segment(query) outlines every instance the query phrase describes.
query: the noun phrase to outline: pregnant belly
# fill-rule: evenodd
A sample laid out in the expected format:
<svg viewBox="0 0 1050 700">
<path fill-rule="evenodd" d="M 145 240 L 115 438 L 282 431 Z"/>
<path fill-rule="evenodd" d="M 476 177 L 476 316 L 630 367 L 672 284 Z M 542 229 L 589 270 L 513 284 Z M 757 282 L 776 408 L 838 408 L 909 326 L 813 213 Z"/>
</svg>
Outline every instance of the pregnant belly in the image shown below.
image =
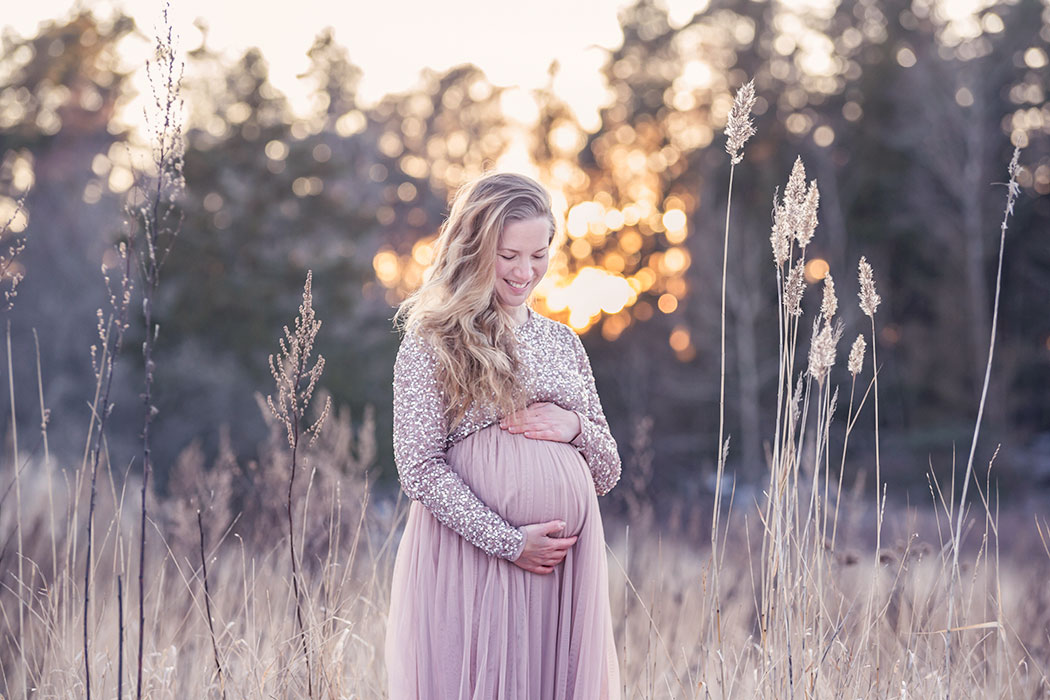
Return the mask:
<svg viewBox="0 0 1050 700">
<path fill-rule="evenodd" d="M 476 432 L 452 446 L 448 452 L 449 463 L 483 502 L 515 526 L 558 520 L 566 522 L 564 537 L 578 534 L 592 511 L 598 509 L 593 483 L 585 461 L 576 449 L 569 444 L 527 438 L 522 435 L 509 433 L 494 425 Z"/>
</svg>

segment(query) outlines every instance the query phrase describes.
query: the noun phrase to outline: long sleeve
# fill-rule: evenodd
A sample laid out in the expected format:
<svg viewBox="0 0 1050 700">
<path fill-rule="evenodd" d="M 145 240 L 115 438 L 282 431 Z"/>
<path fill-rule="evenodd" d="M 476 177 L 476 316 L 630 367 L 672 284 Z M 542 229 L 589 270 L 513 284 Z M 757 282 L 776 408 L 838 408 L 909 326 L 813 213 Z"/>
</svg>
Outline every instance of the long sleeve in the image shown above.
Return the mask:
<svg viewBox="0 0 1050 700">
<path fill-rule="evenodd" d="M 442 394 L 436 378 L 436 361 L 425 341 L 410 330 L 402 341 L 394 367 L 393 398 L 393 436 L 394 456 L 402 488 L 408 497 L 418 501 L 442 523 L 488 554 L 514 561 L 524 548 L 524 534 L 483 503 L 451 468 L 446 459 L 446 436 Z"/>
<path fill-rule="evenodd" d="M 621 461 L 615 440 L 612 436 L 599 399 L 589 359 L 579 337 L 575 332 L 571 332 L 577 370 L 582 378 L 584 394 L 582 408 L 576 411 L 580 418 L 581 426 L 580 434 L 571 442 L 583 455 L 591 472 L 598 495 L 604 495 L 612 489 L 619 479 L 621 472 Z"/>
</svg>

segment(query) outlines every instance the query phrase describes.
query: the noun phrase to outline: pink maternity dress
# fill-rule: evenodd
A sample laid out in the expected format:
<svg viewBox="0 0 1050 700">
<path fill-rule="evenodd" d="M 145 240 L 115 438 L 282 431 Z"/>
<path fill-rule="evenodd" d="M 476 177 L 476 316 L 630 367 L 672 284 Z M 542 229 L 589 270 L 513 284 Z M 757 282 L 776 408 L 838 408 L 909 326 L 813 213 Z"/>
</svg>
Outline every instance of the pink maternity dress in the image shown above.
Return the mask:
<svg viewBox="0 0 1050 700">
<path fill-rule="evenodd" d="M 612 631 L 605 544 L 597 497 L 609 491 L 619 478 L 621 463 L 598 397 L 588 359 L 580 339 L 571 328 L 530 311 L 527 321 L 515 329 L 520 375 L 530 403 L 544 401 L 578 412 L 583 430 L 571 444 L 532 439 L 500 429 L 495 409 L 475 402 L 451 434 L 445 430 L 443 395 L 435 376 L 436 362 L 428 343 L 410 329 L 402 341 L 394 369 L 394 451 L 402 488 L 413 501 L 395 561 L 385 650 L 390 700 L 619 700 L 618 665 Z M 556 519 L 566 521 L 565 536 L 579 536 L 563 562 L 547 575 L 529 573 L 512 563 L 525 545 L 519 526 Z"/>
</svg>

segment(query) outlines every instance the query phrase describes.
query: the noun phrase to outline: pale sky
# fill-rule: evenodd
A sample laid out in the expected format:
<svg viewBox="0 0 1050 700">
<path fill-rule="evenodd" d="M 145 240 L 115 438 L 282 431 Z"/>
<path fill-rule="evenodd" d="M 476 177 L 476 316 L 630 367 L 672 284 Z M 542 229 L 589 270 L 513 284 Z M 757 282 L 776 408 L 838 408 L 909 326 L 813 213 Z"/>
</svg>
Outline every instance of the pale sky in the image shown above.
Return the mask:
<svg viewBox="0 0 1050 700">
<path fill-rule="evenodd" d="M 244 0 L 173 0 L 171 17 L 185 49 L 193 49 L 201 40 L 192 20 L 201 16 L 209 28 L 209 46 L 235 57 L 251 46 L 258 46 L 270 64 L 272 82 L 298 107 L 304 106 L 305 88 L 295 76 L 307 67 L 306 51 L 322 28 L 333 26 L 336 40 L 348 49 L 352 61 L 363 69 L 362 96 L 368 100 L 412 88 L 422 67 L 444 70 L 466 61 L 481 67 L 495 85 L 535 88 L 546 84 L 549 63 L 558 59 L 562 69 L 556 89 L 571 103 L 585 123 L 593 120 L 606 95 L 598 73 L 604 53 L 596 47 L 616 47 L 622 39 L 616 13 L 631 0 L 350 0 L 344 4 L 321 0 L 296 0 L 270 3 Z M 144 32 L 151 32 L 160 14 L 161 0 L 35 0 L 25 3 L 7 3 L 1 22 L 25 36 L 32 35 L 41 21 L 66 16 L 76 7 L 87 7 L 106 17 L 118 7 L 129 13 Z M 706 0 L 667 0 L 674 21 L 683 22 L 706 4 Z M 139 64 L 146 56 L 128 55 L 129 61 Z"/>
<path fill-rule="evenodd" d="M 253 45 L 261 49 L 270 66 L 272 82 L 289 98 L 294 110 L 305 112 L 308 87 L 295 77 L 308 67 L 306 53 L 316 35 L 327 26 L 334 28 L 336 40 L 348 49 L 352 61 L 364 70 L 360 94 L 367 101 L 413 88 L 424 66 L 442 71 L 468 61 L 480 67 L 494 84 L 528 90 L 546 85 L 548 66 L 556 59 L 561 68 L 554 90 L 573 107 L 584 128 L 598 128 L 598 109 L 609 100 L 599 73 L 607 48 L 615 48 L 622 40 L 616 13 L 633 0 L 350 0 L 341 3 L 328 0 L 295 0 L 276 2 L 261 0 L 172 0 L 172 21 L 185 49 L 192 49 L 202 41 L 193 19 L 202 18 L 208 26 L 209 45 L 233 60 Z M 26 37 L 35 34 L 39 22 L 69 15 L 75 7 L 86 7 L 105 17 L 119 7 L 132 16 L 142 31 L 151 35 L 164 0 L 32 0 L 23 3 L 7 2 L 0 23 Z M 990 0 L 932 0 L 938 14 L 948 21 L 959 16 L 975 25 L 974 12 Z M 663 0 L 673 26 L 681 25 L 708 4 L 708 0 Z M 129 68 L 144 65 L 149 47 L 141 41 L 129 41 L 121 50 Z M 831 0 L 781 0 L 802 11 L 825 6 Z M 146 90 L 143 74 L 132 78 L 141 95 Z"/>
</svg>

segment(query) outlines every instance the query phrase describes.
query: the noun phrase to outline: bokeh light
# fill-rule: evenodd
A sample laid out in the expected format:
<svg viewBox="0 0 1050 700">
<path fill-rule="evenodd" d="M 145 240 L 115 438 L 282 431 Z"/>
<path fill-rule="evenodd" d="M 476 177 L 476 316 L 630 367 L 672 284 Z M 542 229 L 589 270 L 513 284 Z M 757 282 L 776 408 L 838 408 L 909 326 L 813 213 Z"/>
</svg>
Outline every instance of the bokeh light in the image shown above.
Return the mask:
<svg viewBox="0 0 1050 700">
<path fill-rule="evenodd" d="M 806 262 L 804 270 L 805 280 L 811 285 L 823 280 L 827 275 L 830 269 L 828 262 L 820 258 L 815 258 Z"/>
</svg>

